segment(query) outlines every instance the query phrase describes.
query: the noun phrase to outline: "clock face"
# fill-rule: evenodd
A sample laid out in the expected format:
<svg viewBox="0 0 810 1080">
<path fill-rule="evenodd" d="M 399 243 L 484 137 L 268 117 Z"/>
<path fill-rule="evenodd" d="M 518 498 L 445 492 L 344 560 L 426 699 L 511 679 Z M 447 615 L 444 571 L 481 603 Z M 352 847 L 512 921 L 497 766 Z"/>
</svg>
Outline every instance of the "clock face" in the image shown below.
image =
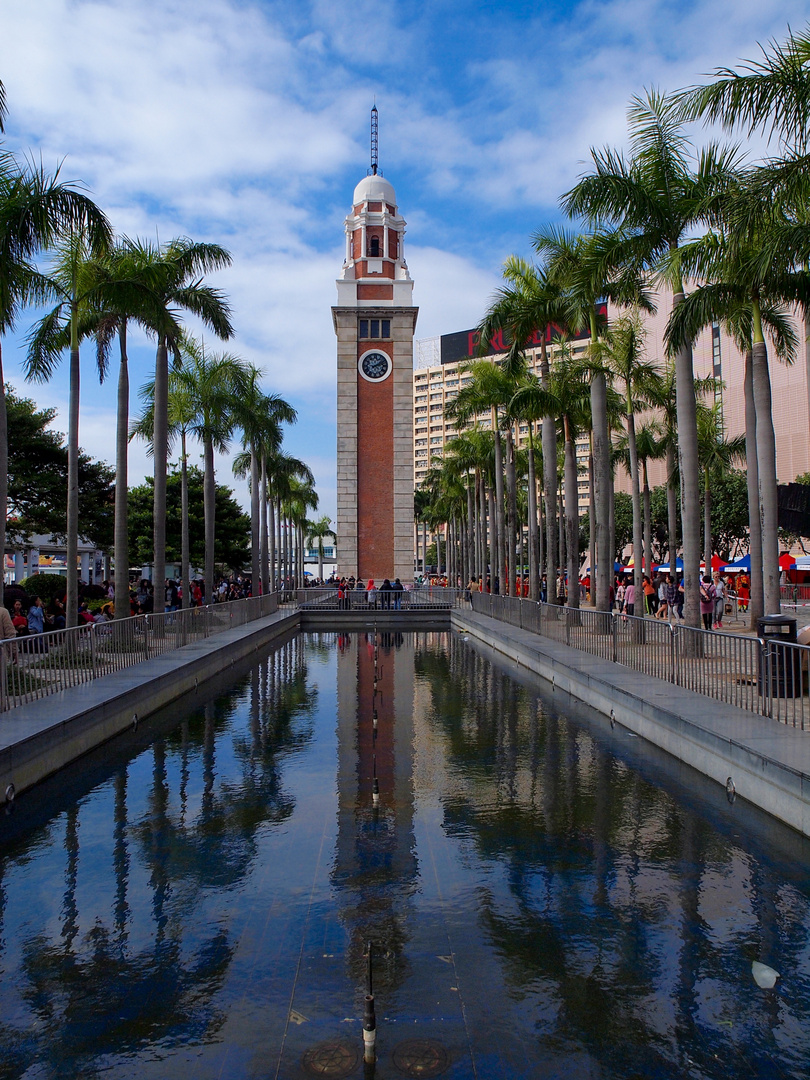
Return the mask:
<svg viewBox="0 0 810 1080">
<path fill-rule="evenodd" d="M 392 366 L 390 358 L 384 353 L 376 351 L 372 351 L 364 354 L 360 359 L 358 366 L 360 373 L 367 381 L 380 382 L 387 378 L 390 373 Z"/>
</svg>

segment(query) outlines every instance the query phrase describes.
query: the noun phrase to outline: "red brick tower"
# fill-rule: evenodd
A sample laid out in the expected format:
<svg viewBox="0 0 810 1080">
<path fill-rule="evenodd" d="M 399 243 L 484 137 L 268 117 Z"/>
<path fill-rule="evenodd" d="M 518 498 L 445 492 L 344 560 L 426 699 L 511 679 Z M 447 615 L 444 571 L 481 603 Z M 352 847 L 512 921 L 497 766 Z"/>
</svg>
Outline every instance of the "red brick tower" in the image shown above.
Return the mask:
<svg viewBox="0 0 810 1080">
<path fill-rule="evenodd" d="M 337 280 L 338 304 L 331 310 L 338 342 L 337 365 L 337 572 L 381 582 L 385 577 L 409 580 L 413 577 L 413 456 L 412 399 L 413 339 L 418 309 L 412 305 L 412 283 L 402 249 L 406 223 L 399 213 L 393 186 L 378 173 L 376 155 L 376 107 L 372 112 L 372 170 L 355 188 L 352 209 L 345 222 L 346 254 L 341 277 Z"/>
</svg>

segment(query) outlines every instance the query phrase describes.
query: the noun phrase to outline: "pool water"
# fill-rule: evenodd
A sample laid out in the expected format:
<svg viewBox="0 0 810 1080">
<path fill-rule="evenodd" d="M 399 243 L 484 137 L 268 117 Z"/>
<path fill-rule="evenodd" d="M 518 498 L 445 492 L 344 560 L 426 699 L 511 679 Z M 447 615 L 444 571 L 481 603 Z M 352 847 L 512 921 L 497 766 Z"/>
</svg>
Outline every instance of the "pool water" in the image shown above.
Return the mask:
<svg viewBox="0 0 810 1080">
<path fill-rule="evenodd" d="M 723 791 L 561 696 L 536 690 L 455 633 L 302 635 L 272 650 L 228 691 L 180 704 L 17 800 L 0 824 L 0 1078 L 178 1078 L 419 1077 L 476 1078 L 807 1077 L 810 1073 L 810 859 L 805 841 L 740 802 L 730 807 Z M 362 1064 L 362 1022 L 370 944 L 377 1027 L 377 1065 Z M 752 974 L 754 960 L 780 972 L 773 989 L 759 987 Z"/>
</svg>

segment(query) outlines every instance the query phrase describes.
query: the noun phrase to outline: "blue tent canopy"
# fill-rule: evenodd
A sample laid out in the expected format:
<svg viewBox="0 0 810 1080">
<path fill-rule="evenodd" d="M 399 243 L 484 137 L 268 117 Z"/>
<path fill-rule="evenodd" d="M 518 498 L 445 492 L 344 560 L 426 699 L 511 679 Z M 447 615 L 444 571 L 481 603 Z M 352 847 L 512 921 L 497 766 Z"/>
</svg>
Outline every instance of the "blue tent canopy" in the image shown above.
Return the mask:
<svg viewBox="0 0 810 1080">
<path fill-rule="evenodd" d="M 656 569 L 660 572 L 666 573 L 670 572 L 670 568 L 669 564 L 660 564 Z M 682 571 L 684 566 L 682 558 L 677 558 L 675 565 L 676 572 L 678 571 Z"/>
<path fill-rule="evenodd" d="M 750 571 L 751 567 L 751 562 L 750 553 L 749 553 L 739 559 L 728 564 L 729 567 L 733 567 L 743 569 Z"/>
</svg>

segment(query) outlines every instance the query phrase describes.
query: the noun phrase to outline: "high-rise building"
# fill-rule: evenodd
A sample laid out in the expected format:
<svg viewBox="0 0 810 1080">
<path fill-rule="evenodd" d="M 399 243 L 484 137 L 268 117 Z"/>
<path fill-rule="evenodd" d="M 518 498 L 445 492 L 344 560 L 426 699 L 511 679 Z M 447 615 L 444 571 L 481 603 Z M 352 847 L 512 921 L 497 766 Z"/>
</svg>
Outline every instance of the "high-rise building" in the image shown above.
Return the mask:
<svg viewBox="0 0 810 1080">
<path fill-rule="evenodd" d="M 477 351 L 477 334 L 472 330 L 416 341 L 416 366 L 413 374 L 414 390 L 414 483 L 417 488 L 424 479 L 432 458 L 442 458 L 447 441 L 458 433 L 454 423 L 444 417 L 444 404 L 452 400 L 467 377 L 462 370 L 464 360 Z M 770 367 L 779 483 L 786 483 L 810 469 L 810 407 L 808 403 L 807 368 L 802 358 L 790 366 L 771 357 Z M 745 357 L 723 327 L 716 325 L 705 328 L 692 347 L 695 377 L 713 376 L 720 381 L 715 397 L 721 407 L 728 437 L 745 433 L 744 384 Z M 663 368 L 665 361 L 664 332 L 672 302 L 671 293 L 661 292 L 657 297 L 657 314 L 644 316 L 647 359 Z M 577 441 L 579 512 L 588 511 L 588 440 L 586 436 Z M 666 464 L 654 461 L 649 463 L 649 478 L 652 486 L 666 482 Z M 539 343 L 530 343 L 526 351 L 529 369 L 539 374 Z M 496 340 L 488 356 L 496 363 L 505 354 L 504 342 Z M 524 445 L 528 435 L 528 425 L 524 423 L 515 428 L 518 445 Z M 571 342 L 574 355 L 584 355 L 588 343 L 586 339 Z M 617 475 L 616 490 L 630 491 L 629 476 Z M 796 319 L 797 338 L 804 342 L 804 326 Z M 479 417 L 478 427 L 489 428 L 489 414 Z M 549 357 L 553 361 L 555 346 L 549 343 Z M 618 313 L 610 310 L 610 319 Z"/>
</svg>

